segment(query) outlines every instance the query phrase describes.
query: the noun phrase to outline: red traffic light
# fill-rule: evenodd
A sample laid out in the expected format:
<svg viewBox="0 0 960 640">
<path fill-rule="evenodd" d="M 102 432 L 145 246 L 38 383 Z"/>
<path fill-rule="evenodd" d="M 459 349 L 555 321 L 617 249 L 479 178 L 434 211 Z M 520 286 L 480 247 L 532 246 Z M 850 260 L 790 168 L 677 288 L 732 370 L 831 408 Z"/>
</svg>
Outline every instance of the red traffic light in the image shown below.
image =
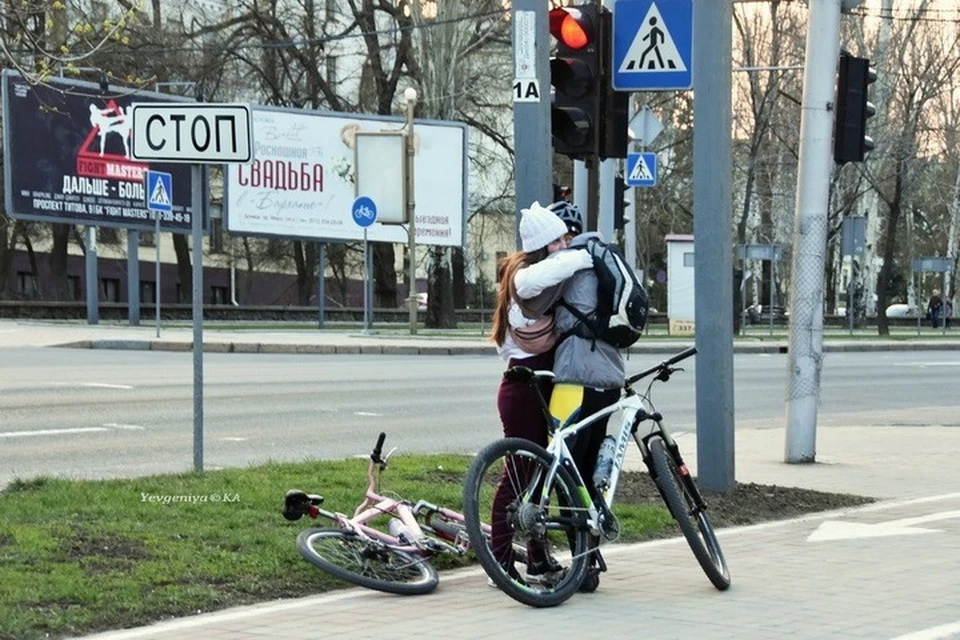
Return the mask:
<svg viewBox="0 0 960 640">
<path fill-rule="evenodd" d="M 594 41 L 595 29 L 591 16 L 575 7 L 551 9 L 549 16 L 551 34 L 567 47 L 576 50 L 584 48 Z"/>
</svg>

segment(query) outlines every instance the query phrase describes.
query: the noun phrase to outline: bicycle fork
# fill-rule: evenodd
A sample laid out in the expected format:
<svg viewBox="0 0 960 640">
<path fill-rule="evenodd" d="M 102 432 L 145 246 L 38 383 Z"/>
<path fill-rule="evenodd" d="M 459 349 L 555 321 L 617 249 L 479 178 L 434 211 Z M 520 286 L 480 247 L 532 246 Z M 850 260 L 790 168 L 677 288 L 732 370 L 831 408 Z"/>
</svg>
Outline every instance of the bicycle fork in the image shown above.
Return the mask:
<svg viewBox="0 0 960 640">
<path fill-rule="evenodd" d="M 649 413 L 640 410 L 635 420 L 632 429 L 632 435 L 641 451 L 643 460 L 652 478 L 656 478 L 656 471 L 651 459 L 651 454 L 648 444 L 649 439 L 655 436 L 659 436 L 666 446 L 666 451 L 676 465 L 681 482 L 685 491 L 693 501 L 696 512 L 706 511 L 707 506 L 689 471 L 676 442 L 669 433 L 662 425 L 662 416 L 659 412 Z M 652 420 L 656 425 L 656 429 L 641 438 L 637 436 L 638 425 L 645 420 Z M 659 484 L 655 482 L 655 484 L 662 497 L 662 491 Z"/>
</svg>

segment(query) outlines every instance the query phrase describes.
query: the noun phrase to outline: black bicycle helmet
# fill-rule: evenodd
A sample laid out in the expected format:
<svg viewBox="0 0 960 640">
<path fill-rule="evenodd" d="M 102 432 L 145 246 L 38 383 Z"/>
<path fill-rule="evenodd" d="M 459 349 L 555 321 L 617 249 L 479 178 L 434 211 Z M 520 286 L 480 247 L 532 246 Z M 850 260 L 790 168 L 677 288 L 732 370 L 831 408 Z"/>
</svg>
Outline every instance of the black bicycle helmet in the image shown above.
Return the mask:
<svg viewBox="0 0 960 640">
<path fill-rule="evenodd" d="M 584 220 L 583 215 L 578 206 L 564 200 L 560 200 L 551 204 L 548 208 L 556 214 L 567 226 L 569 232 L 575 235 L 578 235 L 583 232 L 584 224 Z"/>
</svg>

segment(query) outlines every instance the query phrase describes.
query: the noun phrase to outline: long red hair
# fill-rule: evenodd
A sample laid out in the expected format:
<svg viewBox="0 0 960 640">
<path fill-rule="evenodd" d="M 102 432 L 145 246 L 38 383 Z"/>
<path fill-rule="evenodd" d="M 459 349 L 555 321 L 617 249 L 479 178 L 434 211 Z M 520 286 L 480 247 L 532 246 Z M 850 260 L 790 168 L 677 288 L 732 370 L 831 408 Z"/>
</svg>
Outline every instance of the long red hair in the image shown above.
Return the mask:
<svg viewBox="0 0 960 640">
<path fill-rule="evenodd" d="M 503 346 L 509 326 L 509 310 L 512 302 L 516 297 L 516 288 L 514 280 L 514 276 L 519 269 L 542 260 L 547 254 L 547 249 L 543 248 L 530 253 L 518 251 L 500 260 L 497 266 L 498 279 L 499 283 L 491 331 L 489 339 L 499 346 Z"/>
</svg>

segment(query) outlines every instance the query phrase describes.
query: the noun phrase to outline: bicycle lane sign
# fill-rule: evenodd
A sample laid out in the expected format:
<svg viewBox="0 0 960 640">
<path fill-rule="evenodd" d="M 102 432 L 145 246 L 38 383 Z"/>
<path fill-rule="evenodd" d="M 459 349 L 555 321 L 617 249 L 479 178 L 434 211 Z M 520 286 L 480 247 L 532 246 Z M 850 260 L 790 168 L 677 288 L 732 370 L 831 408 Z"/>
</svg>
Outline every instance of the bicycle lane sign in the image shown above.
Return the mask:
<svg viewBox="0 0 960 640">
<path fill-rule="evenodd" d="M 355 223 L 362 228 L 370 227 L 376 220 L 377 216 L 377 207 L 372 198 L 365 196 L 359 196 L 354 201 L 352 208 L 352 216 Z"/>
</svg>

